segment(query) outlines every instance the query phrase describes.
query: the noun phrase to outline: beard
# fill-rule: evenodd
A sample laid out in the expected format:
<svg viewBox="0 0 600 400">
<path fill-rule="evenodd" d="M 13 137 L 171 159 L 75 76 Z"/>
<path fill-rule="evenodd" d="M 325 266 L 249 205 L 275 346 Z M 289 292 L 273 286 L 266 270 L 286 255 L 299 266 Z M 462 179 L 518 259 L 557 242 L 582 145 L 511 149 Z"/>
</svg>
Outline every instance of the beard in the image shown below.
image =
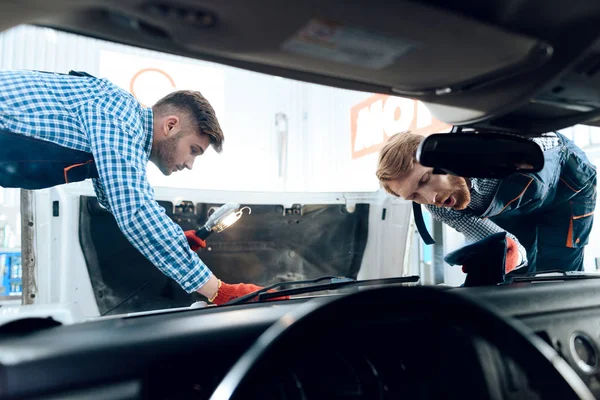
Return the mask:
<svg viewBox="0 0 600 400">
<path fill-rule="evenodd" d="M 164 175 L 168 176 L 172 173 L 176 163 L 175 156 L 179 141 L 183 136 L 181 132 L 177 133 L 177 134 L 159 142 L 154 144 L 152 151 L 154 153 L 156 162 L 155 163 L 159 169 Z"/>
<path fill-rule="evenodd" d="M 451 185 L 453 189 L 446 192 L 442 192 L 439 196 L 440 200 L 445 201 L 452 196 L 456 202 L 451 208 L 455 210 L 464 210 L 469 204 L 471 200 L 470 192 L 465 178 L 460 177 L 452 175 L 448 175 L 448 180 Z M 442 207 L 449 207 L 445 205 L 439 203 L 435 206 Z"/>
</svg>

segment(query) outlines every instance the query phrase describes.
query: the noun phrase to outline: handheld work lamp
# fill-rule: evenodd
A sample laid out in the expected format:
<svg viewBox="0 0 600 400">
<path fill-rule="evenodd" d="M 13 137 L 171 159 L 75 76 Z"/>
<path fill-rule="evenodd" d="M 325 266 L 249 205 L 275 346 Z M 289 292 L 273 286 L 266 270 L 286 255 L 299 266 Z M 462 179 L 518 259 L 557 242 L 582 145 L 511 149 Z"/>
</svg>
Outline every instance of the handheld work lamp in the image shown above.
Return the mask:
<svg viewBox="0 0 600 400">
<path fill-rule="evenodd" d="M 251 209 L 247 206 L 240 209 L 240 204 L 231 202 L 225 204 L 216 210 L 208 219 L 204 225 L 195 231 L 195 235 L 204 241 L 211 233 L 215 232 L 219 233 L 226 229 L 240 219 L 245 209 L 248 209 L 248 213 L 251 214 Z"/>
</svg>

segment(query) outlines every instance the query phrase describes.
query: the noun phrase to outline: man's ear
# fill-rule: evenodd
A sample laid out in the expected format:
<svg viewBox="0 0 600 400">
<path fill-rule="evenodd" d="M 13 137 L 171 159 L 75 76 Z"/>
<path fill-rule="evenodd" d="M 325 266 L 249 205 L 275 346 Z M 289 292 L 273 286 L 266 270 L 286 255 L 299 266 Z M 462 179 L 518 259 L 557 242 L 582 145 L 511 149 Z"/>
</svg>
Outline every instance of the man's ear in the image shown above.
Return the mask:
<svg viewBox="0 0 600 400">
<path fill-rule="evenodd" d="M 169 115 L 164 118 L 163 123 L 164 128 L 165 136 L 170 136 L 177 133 L 180 129 L 180 121 L 178 116 L 174 115 Z"/>
</svg>

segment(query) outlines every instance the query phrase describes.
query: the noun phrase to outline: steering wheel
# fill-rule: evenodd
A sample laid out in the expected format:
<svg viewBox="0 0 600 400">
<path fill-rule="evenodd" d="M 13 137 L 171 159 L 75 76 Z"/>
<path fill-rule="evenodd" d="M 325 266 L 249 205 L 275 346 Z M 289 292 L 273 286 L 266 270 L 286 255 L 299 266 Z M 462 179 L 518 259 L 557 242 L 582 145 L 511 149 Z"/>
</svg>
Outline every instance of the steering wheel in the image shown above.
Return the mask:
<svg viewBox="0 0 600 400">
<path fill-rule="evenodd" d="M 504 356 L 509 357 L 522 367 L 527 374 L 529 386 L 544 398 L 577 399 L 594 399 L 593 395 L 578 375 L 555 350 L 519 321 L 502 317 L 488 305 L 483 305 L 453 291 L 435 287 L 412 287 L 387 286 L 371 289 L 366 289 L 341 297 L 322 297 L 311 300 L 283 316 L 263 333 L 228 372 L 211 396 L 211 400 L 229 399 L 251 388 L 253 378 L 269 360 L 284 354 L 290 349 L 299 346 L 298 337 L 314 338 L 351 318 L 354 322 L 366 324 L 378 318 L 391 320 L 406 315 L 426 316 L 437 323 L 443 323 L 469 332 L 483 339 L 493 346 Z M 365 340 L 377 340 L 375 336 Z M 303 343 L 307 348 L 311 343 Z M 456 367 L 460 367 L 459 359 Z"/>
</svg>

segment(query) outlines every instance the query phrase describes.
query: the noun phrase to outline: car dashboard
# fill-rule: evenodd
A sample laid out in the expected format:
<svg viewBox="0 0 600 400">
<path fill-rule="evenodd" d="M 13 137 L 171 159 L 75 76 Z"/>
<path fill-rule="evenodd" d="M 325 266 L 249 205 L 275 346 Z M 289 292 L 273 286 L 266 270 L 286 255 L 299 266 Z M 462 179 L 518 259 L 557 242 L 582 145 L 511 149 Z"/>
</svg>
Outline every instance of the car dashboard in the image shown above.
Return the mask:
<svg viewBox="0 0 600 400">
<path fill-rule="evenodd" d="M 324 297 L 163 312 L 157 314 L 120 316 L 23 333 L 0 333 L 0 399 L 208 399 L 219 383 L 244 352 L 275 322 L 307 301 L 326 301 Z M 412 314 L 407 303 L 407 313 L 382 320 L 376 317 L 348 318 L 345 322 L 319 332 L 317 337 L 300 338 L 254 375 L 252 387 L 239 398 L 286 399 L 334 398 L 355 399 L 385 399 L 403 396 L 416 399 L 441 398 L 535 398 L 536 393 L 528 384 L 527 373 L 489 344 L 470 335 L 460 326 L 443 326 L 425 315 Z M 483 301 L 504 316 L 520 320 L 554 348 L 580 376 L 596 396 L 600 396 L 598 347 L 600 343 L 600 280 L 566 282 L 523 283 L 494 287 L 464 288 L 447 288 L 452 292 L 476 301 Z"/>
</svg>

